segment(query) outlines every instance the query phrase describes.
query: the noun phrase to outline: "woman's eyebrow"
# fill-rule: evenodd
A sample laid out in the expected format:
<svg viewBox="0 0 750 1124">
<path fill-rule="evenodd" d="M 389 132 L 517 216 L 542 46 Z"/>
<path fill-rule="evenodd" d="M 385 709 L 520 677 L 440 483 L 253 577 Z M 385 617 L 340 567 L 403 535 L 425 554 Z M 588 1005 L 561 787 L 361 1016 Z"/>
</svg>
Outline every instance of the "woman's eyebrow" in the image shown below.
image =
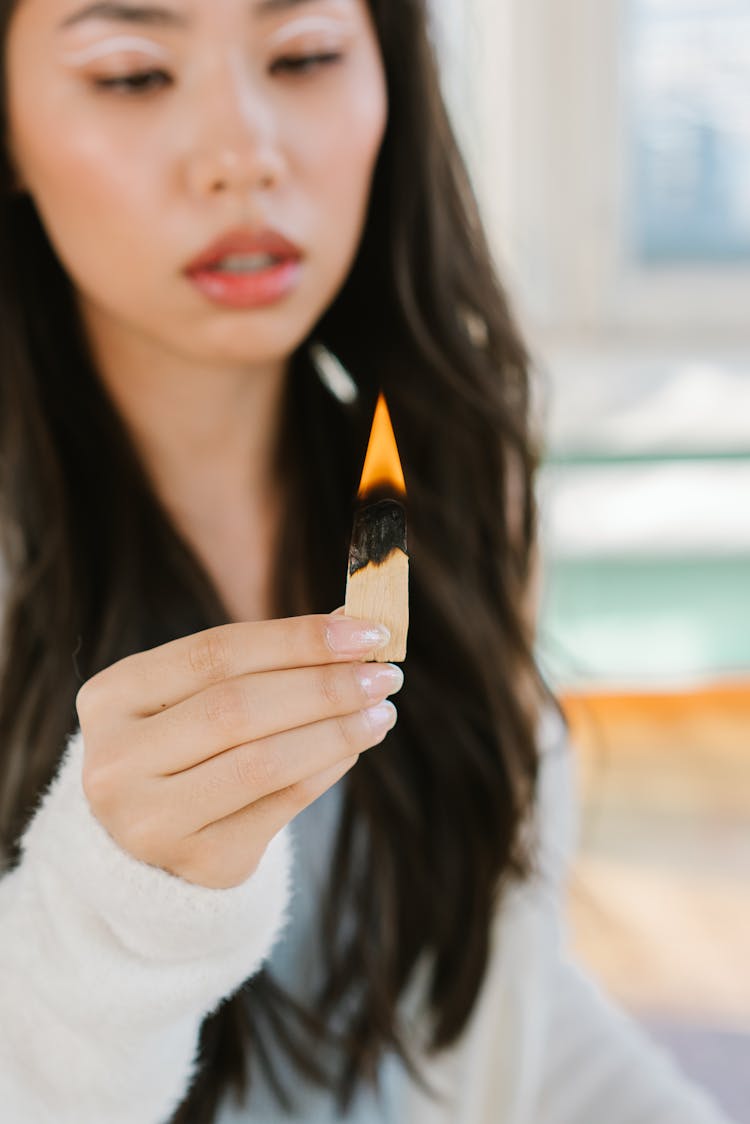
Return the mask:
<svg viewBox="0 0 750 1124">
<path fill-rule="evenodd" d="M 189 18 L 173 9 L 141 4 L 135 5 L 109 0 L 99 0 L 65 18 L 59 26 L 59 30 L 66 29 L 90 19 L 105 19 L 109 21 L 162 27 L 183 28 L 189 26 Z M 257 16 L 289 10 L 305 4 L 313 3 L 317 0 L 259 0 L 250 6 Z"/>
<path fill-rule="evenodd" d="M 185 27 L 190 22 L 187 18 L 174 10 L 155 6 L 133 5 L 105 0 L 100 0 L 87 6 L 65 18 L 58 27 L 62 30 L 91 19 L 105 19 L 110 21 L 155 26 Z"/>
</svg>

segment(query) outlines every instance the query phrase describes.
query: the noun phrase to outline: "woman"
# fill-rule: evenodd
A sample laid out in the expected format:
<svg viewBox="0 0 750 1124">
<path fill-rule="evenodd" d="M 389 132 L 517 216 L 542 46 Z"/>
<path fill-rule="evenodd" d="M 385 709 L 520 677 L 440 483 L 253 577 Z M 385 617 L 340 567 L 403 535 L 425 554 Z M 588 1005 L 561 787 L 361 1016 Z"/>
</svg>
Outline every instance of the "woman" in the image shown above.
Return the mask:
<svg viewBox="0 0 750 1124">
<path fill-rule="evenodd" d="M 532 1124 L 718 1124 L 720 1118 L 567 963 L 558 931 L 558 888 L 570 833 L 568 761 L 532 658 L 533 448 L 528 415 L 528 357 L 497 281 L 439 91 L 421 2 L 413 0 L 171 0 L 162 6 L 43 0 L 1 0 L 4 78 L 0 304 L 4 663 L 0 702 L 2 817 L 0 1102 L 12 1123 L 145 1124 L 277 1119 Z M 410 650 L 395 729 L 399 668 L 369 661 L 385 638 L 381 626 L 330 611 L 341 599 L 353 501 L 375 398 L 382 386 L 391 408 L 408 483 L 412 571 Z M 353 375 L 359 394 L 348 406 L 325 383 L 335 355 Z"/>
</svg>

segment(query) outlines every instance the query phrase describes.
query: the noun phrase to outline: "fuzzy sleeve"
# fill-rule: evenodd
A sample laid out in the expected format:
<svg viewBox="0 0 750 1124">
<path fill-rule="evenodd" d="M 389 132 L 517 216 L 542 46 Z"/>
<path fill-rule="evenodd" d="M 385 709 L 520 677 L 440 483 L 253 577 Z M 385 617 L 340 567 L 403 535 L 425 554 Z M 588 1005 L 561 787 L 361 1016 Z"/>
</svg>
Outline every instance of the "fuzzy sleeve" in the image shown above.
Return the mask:
<svg viewBox="0 0 750 1124">
<path fill-rule="evenodd" d="M 0 880 L 0 1095 L 3 1120 L 22 1124 L 165 1124 L 183 1098 L 197 1070 L 197 1046 L 201 1022 L 258 970 L 272 947 L 286 919 L 290 876 L 290 841 L 287 826 L 273 838 L 254 874 L 239 886 L 221 890 L 198 886 L 132 857 L 113 840 L 92 813 L 82 787 L 83 741 L 79 730 L 68 742 L 59 768 L 21 840 L 22 861 Z"/>
</svg>

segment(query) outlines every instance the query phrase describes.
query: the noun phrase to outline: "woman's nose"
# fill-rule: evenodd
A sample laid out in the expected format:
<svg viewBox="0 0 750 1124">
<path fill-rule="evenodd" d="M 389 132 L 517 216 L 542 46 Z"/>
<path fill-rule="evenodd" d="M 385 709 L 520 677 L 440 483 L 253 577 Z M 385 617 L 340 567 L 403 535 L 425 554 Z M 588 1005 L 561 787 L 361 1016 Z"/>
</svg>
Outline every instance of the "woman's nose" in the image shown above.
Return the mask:
<svg viewBox="0 0 750 1124">
<path fill-rule="evenodd" d="M 284 173 L 285 159 L 279 145 L 278 126 L 273 106 L 264 100 L 262 92 L 252 89 L 237 64 L 226 67 L 202 105 L 195 107 L 193 119 L 193 143 L 188 158 L 188 179 L 190 188 L 197 198 L 230 192 L 243 193 L 268 189 L 277 185 Z"/>
<path fill-rule="evenodd" d="M 188 177 L 191 192 L 197 197 L 207 197 L 222 193 L 244 194 L 258 190 L 268 190 L 278 183 L 282 173 L 282 162 L 278 154 L 267 143 L 257 144 L 250 137 L 229 143 L 217 140 L 202 147 L 201 151 L 194 153 L 190 159 Z"/>
</svg>

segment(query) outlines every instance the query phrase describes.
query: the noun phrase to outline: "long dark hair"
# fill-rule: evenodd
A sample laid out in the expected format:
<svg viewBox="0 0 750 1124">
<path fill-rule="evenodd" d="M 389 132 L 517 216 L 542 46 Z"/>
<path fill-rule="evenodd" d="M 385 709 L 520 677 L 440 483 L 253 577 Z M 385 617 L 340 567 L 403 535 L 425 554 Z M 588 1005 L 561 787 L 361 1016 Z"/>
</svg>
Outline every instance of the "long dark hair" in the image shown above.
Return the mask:
<svg viewBox="0 0 750 1124">
<path fill-rule="evenodd" d="M 226 1091 L 246 1091 L 248 1053 L 255 1050 L 286 1103 L 289 1091 L 274 1075 L 267 1048 L 274 1035 L 300 1072 L 333 1090 L 345 1110 L 359 1082 L 373 1081 L 382 1052 L 395 1048 L 411 1065 L 396 1006 L 423 954 L 430 965 L 425 997 L 435 1051 L 454 1042 L 467 1024 L 487 967 L 490 920 L 508 880 L 527 876 L 530 865 L 520 830 L 535 797 L 537 700 L 545 692 L 533 665 L 531 633 L 523 612 L 534 540 L 533 476 L 537 461 L 529 418 L 529 357 L 490 256 L 468 177 L 442 99 L 423 0 L 369 0 L 387 74 L 391 114 L 374 178 L 366 229 L 350 277 L 313 332 L 345 363 L 361 389 L 357 405 L 346 408 L 325 389 L 310 363 L 306 342 L 292 357 L 278 454 L 288 500 L 277 562 L 276 615 L 323 612 L 341 604 L 354 499 L 376 393 L 385 389 L 407 477 L 412 572 L 409 652 L 397 726 L 380 750 L 364 755 L 342 783 L 343 805 L 320 922 L 329 959 L 315 1010 L 304 1009 L 264 968 L 204 1021 L 200 1038 L 201 1067 L 172 1124 L 210 1124 Z M 230 619 L 205 570 L 162 508 L 121 420 L 97 379 L 71 289 L 28 195 L 14 193 L 7 153 L 1 153 L 0 176 L 0 528 L 5 568 L 3 662 L 0 684 L 0 837 L 7 867 L 20 860 L 18 841 L 77 723 L 74 697 L 82 681 L 125 656 Z M 335 1037 L 337 1064 L 322 1066 L 321 1043 L 329 1039 L 334 1014 L 348 1012 Z M 0 0 L 0 33 L 5 37 L 14 0 Z M 357 921 L 352 931 L 339 923 L 349 910 Z"/>
</svg>

